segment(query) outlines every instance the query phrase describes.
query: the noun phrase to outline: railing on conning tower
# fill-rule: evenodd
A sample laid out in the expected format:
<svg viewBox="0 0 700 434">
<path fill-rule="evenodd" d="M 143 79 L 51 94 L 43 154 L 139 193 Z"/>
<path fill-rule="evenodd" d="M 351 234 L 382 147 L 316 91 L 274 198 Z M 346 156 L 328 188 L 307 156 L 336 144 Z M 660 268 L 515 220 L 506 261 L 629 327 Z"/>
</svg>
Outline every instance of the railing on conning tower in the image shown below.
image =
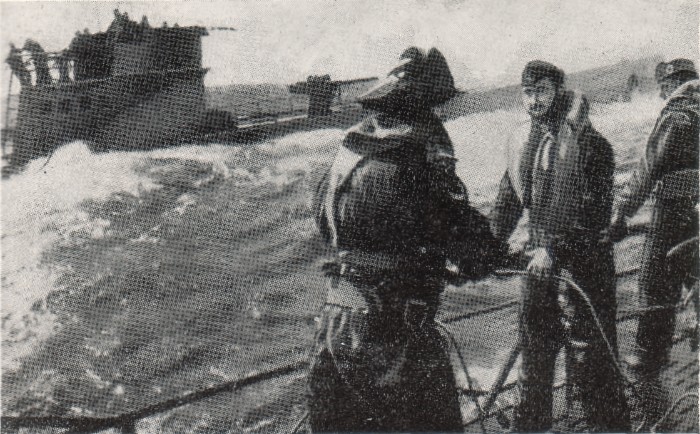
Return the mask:
<svg viewBox="0 0 700 434">
<path fill-rule="evenodd" d="M 13 133 L 13 129 L 10 124 L 11 122 L 11 113 L 16 113 L 18 108 L 12 106 L 12 96 L 13 98 L 12 89 L 14 74 L 10 74 L 8 82 L 8 87 L 7 96 L 5 100 L 4 113 L 5 115 L 3 119 L 2 129 L 0 132 L 0 139 L 1 143 L 0 145 L 2 158 L 5 158 L 7 154 L 6 148 L 8 140 Z"/>
<path fill-rule="evenodd" d="M 12 46 L 10 53 L 5 62 L 10 68 L 7 89 L 3 105 L 4 112 L 2 128 L 0 132 L 0 137 L 2 153 L 2 158 L 7 158 L 13 150 L 8 150 L 8 142 L 15 146 L 15 129 L 20 107 L 20 95 L 23 89 L 38 88 L 74 83 L 74 61 L 68 58 L 64 52 L 45 52 L 38 43 L 30 40 L 20 49 Z"/>
<path fill-rule="evenodd" d="M 77 32 L 68 48 L 58 52 L 46 52 L 37 41 L 28 39 L 22 48 L 16 48 L 13 44 L 6 60 L 23 87 L 38 86 L 106 78 L 110 76 L 136 74 L 181 69 L 197 69 L 202 67 L 201 61 L 202 57 L 201 37 L 207 35 L 207 28 L 197 26 L 181 27 L 176 24 L 173 26 L 151 27 L 145 17 L 140 24 L 129 19 L 127 15 L 115 11 L 115 19 L 106 32 L 91 34 L 87 31 Z M 215 27 L 211 30 L 236 30 L 230 27 Z"/>
<path fill-rule="evenodd" d="M 65 52 L 31 52 L 25 49 L 13 49 L 5 63 L 10 65 L 12 75 L 18 78 L 20 86 L 25 87 L 39 86 L 73 82 L 75 78 L 74 74 L 75 62 L 65 56 Z"/>
</svg>

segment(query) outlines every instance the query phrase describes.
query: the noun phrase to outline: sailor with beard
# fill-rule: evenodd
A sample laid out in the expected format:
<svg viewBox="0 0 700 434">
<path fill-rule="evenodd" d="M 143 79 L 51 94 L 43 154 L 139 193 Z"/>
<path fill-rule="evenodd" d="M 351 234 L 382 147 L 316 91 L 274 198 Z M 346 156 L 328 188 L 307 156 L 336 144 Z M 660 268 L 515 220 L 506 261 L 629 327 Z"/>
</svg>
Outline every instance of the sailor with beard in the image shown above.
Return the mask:
<svg viewBox="0 0 700 434">
<path fill-rule="evenodd" d="M 435 323 L 441 293 L 447 284 L 484 276 L 491 270 L 496 254 L 496 244 L 485 218 L 470 206 L 466 189 L 455 173 L 455 160 L 450 137 L 432 109 L 457 94 L 447 62 L 437 49 L 427 52 L 410 47 L 401 57 L 401 64 L 390 73 L 387 79 L 358 99 L 369 114 L 361 123 L 348 131 L 333 164 L 318 188 L 315 207 L 318 226 L 336 252 L 336 258 L 325 267 L 330 281 L 330 287 L 318 336 L 320 351 L 310 375 L 310 421 L 313 432 L 462 432 L 462 422 L 456 386 L 446 344 Z"/>
<path fill-rule="evenodd" d="M 536 60 L 528 63 L 522 74 L 523 101 L 531 120 L 515 131 L 510 142 L 507 171 L 502 179 L 492 216 L 492 228 L 496 237 L 506 244 L 525 209 L 529 214 L 529 239 L 526 253 L 529 257 L 520 326 L 522 358 L 520 374 L 521 402 L 516 410 L 513 429 L 517 432 L 543 432 L 552 428 L 552 406 L 555 362 L 562 343 L 567 343 L 567 380 L 578 390 L 591 430 L 615 432 L 629 430 L 629 418 L 621 378 L 615 369 L 606 344 L 585 305 L 577 294 L 569 294 L 575 320 L 562 324 L 558 297 L 558 281 L 551 277 L 565 270 L 570 272 L 574 280 L 590 298 L 608 340 L 616 353 L 616 322 L 615 274 L 612 244 L 602 236 L 611 215 L 614 160 L 611 144 L 590 125 L 586 96 L 564 89 L 564 72 L 550 63 Z"/>
</svg>

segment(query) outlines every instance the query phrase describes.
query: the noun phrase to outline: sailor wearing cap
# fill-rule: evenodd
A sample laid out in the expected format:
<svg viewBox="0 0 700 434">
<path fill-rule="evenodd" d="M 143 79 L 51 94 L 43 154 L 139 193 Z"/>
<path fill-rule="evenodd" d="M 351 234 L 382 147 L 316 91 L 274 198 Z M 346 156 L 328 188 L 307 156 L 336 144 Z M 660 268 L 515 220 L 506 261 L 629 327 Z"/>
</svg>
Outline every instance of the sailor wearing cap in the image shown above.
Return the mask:
<svg viewBox="0 0 700 434">
<path fill-rule="evenodd" d="M 537 60 L 527 63 L 522 74 L 523 103 L 531 119 L 513 133 L 508 151 L 508 168 L 502 179 L 491 219 L 493 233 L 505 245 L 525 210 L 529 213 L 529 239 L 526 252 L 530 257 L 524 291 L 520 325 L 522 360 L 520 372 L 521 401 L 516 410 L 512 427 L 515 432 L 543 432 L 552 428 L 552 406 L 555 361 L 563 342 L 567 341 L 568 379 L 578 389 L 591 431 L 619 432 L 629 430 L 629 416 L 624 396 L 622 380 L 616 372 L 606 345 L 582 300 L 575 295 L 568 296 L 578 320 L 573 328 L 561 323 L 557 282 L 551 277 L 567 269 L 573 279 L 589 296 L 609 342 L 616 348 L 616 315 L 615 281 L 612 245 L 601 241 L 601 233 L 607 226 L 611 214 L 614 161 L 611 145 L 591 124 L 588 114 L 588 103 L 584 95 L 564 89 L 564 71 L 550 63 Z"/>
<path fill-rule="evenodd" d="M 686 82 L 697 79 L 698 75 L 693 62 L 687 59 L 679 58 L 667 63 L 661 62 L 657 68 L 657 78 L 661 91 L 661 98 L 668 99 L 676 89 Z"/>
<path fill-rule="evenodd" d="M 666 101 L 648 141 L 646 151 L 637 169 L 624 189 L 615 211 L 609 231 L 611 238 L 616 241 L 624 237 L 628 218 L 635 214 L 652 192 L 654 198 L 651 223 L 645 241 L 639 281 L 639 289 L 647 305 L 666 308 L 649 310 L 639 320 L 635 351 L 627 360 L 633 371 L 644 379 L 653 381 L 668 361 L 674 329 L 675 313 L 673 307 L 680 297 L 682 284 L 692 275 L 697 276 L 697 256 L 692 254 L 668 263 L 666 254 L 678 243 L 698 235 L 698 214 L 695 207 L 698 202 L 698 174 L 700 129 L 700 83 L 694 63 L 686 58 L 657 65 L 656 75 L 661 95 Z"/>
</svg>

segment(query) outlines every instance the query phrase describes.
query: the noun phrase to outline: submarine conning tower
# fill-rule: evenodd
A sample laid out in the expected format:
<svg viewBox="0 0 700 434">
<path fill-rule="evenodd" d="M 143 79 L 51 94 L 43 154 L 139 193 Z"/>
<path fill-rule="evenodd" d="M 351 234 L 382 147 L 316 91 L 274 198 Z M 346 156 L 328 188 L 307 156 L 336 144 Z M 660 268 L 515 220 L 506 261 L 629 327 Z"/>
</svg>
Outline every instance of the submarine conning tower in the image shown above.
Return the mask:
<svg viewBox="0 0 700 434">
<path fill-rule="evenodd" d="M 21 85 L 15 125 L 11 129 L 12 152 L 10 163 L 21 166 L 31 159 L 48 154 L 66 141 L 85 140 L 94 150 L 129 149 L 143 149 L 166 145 L 200 126 L 205 116 L 204 79 L 207 70 L 202 67 L 202 50 L 201 37 L 208 34 L 207 28 L 196 26 L 181 27 L 177 25 L 152 27 L 145 16 L 140 22 L 132 21 L 127 14 L 114 10 L 115 17 L 106 31 L 93 34 L 86 30 L 77 32 L 67 48 L 57 52 L 45 52 L 38 42 L 29 39 L 21 49 L 13 47 L 6 61 Z"/>
<path fill-rule="evenodd" d="M 160 27 L 151 27 L 145 16 L 140 23 L 130 20 L 127 14 L 115 10 L 115 18 L 106 31 L 92 34 L 87 29 L 76 33 L 68 48 L 58 52 L 45 52 L 36 41 L 29 39 L 21 50 L 12 46 L 10 55 L 6 60 L 23 87 L 48 85 L 108 78 L 112 76 L 140 74 L 156 71 L 179 70 L 189 69 L 196 70 L 202 68 L 202 54 L 201 37 L 208 35 L 207 28 L 197 26 L 181 27 L 177 25 L 170 27 L 165 23 Z"/>
<path fill-rule="evenodd" d="M 111 71 L 113 76 L 144 73 L 151 71 L 163 71 L 179 69 L 190 69 L 197 70 L 202 67 L 202 56 L 201 37 L 209 34 L 205 28 L 196 26 L 189 27 L 167 26 L 152 28 L 145 19 L 139 24 L 130 20 L 123 14 L 121 19 L 116 17 L 105 34 L 101 34 L 101 43 L 105 46 L 107 54 L 112 50 Z M 77 43 L 75 48 L 76 58 L 82 61 L 86 58 L 80 50 L 80 41 L 73 41 Z M 91 63 L 88 59 L 86 66 Z"/>
</svg>

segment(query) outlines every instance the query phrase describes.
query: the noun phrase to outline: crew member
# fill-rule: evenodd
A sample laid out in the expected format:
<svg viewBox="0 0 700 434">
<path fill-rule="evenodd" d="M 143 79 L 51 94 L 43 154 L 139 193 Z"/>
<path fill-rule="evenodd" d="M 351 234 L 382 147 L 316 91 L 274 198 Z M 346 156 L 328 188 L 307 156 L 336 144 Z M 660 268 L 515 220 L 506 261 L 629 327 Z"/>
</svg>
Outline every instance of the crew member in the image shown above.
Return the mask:
<svg viewBox="0 0 700 434">
<path fill-rule="evenodd" d="M 600 240 L 611 214 L 614 161 L 611 145 L 592 127 L 588 114 L 589 105 L 584 95 L 564 89 L 564 72 L 550 63 L 536 60 L 528 63 L 522 74 L 522 97 L 531 120 L 517 130 L 511 139 L 508 154 L 508 168 L 502 179 L 492 217 L 493 234 L 503 243 L 507 242 L 525 209 L 529 211 L 529 239 L 526 253 L 530 258 L 521 315 L 521 338 L 522 361 L 520 375 L 521 401 L 515 412 L 513 427 L 516 432 L 547 431 L 552 427 L 552 407 L 555 361 L 562 343 L 566 341 L 569 361 L 568 381 L 573 381 L 580 396 L 591 430 L 624 431 L 629 429 L 629 418 L 621 379 L 614 369 L 611 355 L 583 300 L 570 290 L 568 297 L 576 313 L 573 326 L 565 327 L 558 302 L 558 281 L 551 277 L 568 269 L 574 280 L 590 298 L 607 337 L 616 353 L 616 314 L 615 280 L 612 245 Z"/>
<path fill-rule="evenodd" d="M 700 98 L 700 82 L 693 62 L 686 59 L 677 59 L 667 63 L 658 64 L 656 77 L 660 87 L 661 97 L 667 100 L 648 141 L 645 155 L 625 188 L 614 213 L 609 232 L 613 241 L 625 237 L 628 218 L 634 215 L 652 192 L 654 197 L 651 221 L 645 240 L 639 279 L 639 289 L 648 307 L 654 307 L 640 316 L 635 351 L 626 360 L 635 373 L 647 378 L 657 376 L 668 361 L 675 324 L 675 305 L 679 299 L 683 283 L 691 276 L 697 276 L 697 264 L 691 255 L 675 258 L 672 263 L 667 262 L 667 254 L 675 245 L 698 235 L 698 186 Z"/>
<path fill-rule="evenodd" d="M 48 56 L 39 43 L 31 39 L 26 39 L 23 49 L 30 53 L 32 62 L 34 66 L 36 77 L 36 86 L 52 84 L 53 80 L 50 73 L 50 69 L 48 63 Z"/>
<path fill-rule="evenodd" d="M 322 233 L 335 249 L 337 258 L 326 267 L 331 282 L 319 336 L 322 348 L 310 376 L 310 422 L 314 432 L 384 432 L 407 431 L 430 432 L 463 432 L 456 386 L 446 343 L 435 322 L 440 294 L 447 284 L 487 275 L 496 255 L 496 244 L 485 218 L 469 205 L 466 189 L 455 173 L 453 150 L 448 134 L 431 108 L 456 95 L 451 73 L 444 58 L 437 49 L 427 52 L 412 47 L 401 55 L 402 64 L 391 72 L 386 80 L 358 99 L 370 113 L 362 122 L 348 131 L 329 171 L 320 185 L 316 195 L 317 222 Z"/>
<path fill-rule="evenodd" d="M 11 47 L 10 52 L 6 60 L 12 71 L 18 78 L 22 87 L 28 87 L 32 85 L 31 78 L 31 74 L 27 68 L 26 64 L 22 58 L 22 50 L 18 49 L 15 45 L 11 43 L 10 46 Z"/>
<path fill-rule="evenodd" d="M 55 58 L 55 64 L 57 69 L 59 73 L 59 83 L 67 83 L 71 81 L 70 74 L 70 59 L 67 54 L 65 50 L 62 52 L 57 54 Z"/>
<path fill-rule="evenodd" d="M 16 75 L 19 80 L 19 82 L 23 87 L 32 85 L 32 76 L 24 62 L 22 58 L 22 51 L 13 44 L 11 42 L 10 47 L 10 54 L 5 60 L 14 74 Z"/>
</svg>

